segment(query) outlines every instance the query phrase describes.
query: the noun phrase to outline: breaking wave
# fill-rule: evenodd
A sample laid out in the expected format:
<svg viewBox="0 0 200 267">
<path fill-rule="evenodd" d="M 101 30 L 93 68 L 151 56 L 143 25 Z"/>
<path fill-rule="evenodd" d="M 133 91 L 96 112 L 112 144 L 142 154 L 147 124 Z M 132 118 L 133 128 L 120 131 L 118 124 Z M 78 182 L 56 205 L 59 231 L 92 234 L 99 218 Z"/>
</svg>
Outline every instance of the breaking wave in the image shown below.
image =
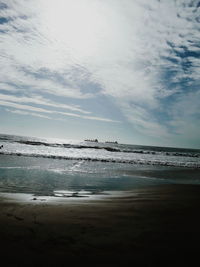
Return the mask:
<svg viewBox="0 0 200 267">
<path fill-rule="evenodd" d="M 19 140 L 14 142 L 27 145 L 39 146 L 54 147 L 68 148 L 79 149 L 88 149 L 101 150 L 105 150 L 111 152 L 131 153 L 142 154 L 159 155 L 172 156 L 185 157 L 200 158 L 200 153 L 188 152 L 167 151 L 158 151 L 135 149 L 126 149 L 119 147 L 112 146 L 94 145 L 67 144 L 63 143 L 64 144 L 54 143 L 50 143 L 38 141 Z"/>
<path fill-rule="evenodd" d="M 79 160 L 97 162 L 101 162 L 120 163 L 144 165 L 148 165 L 167 166 L 179 167 L 194 168 L 200 168 L 200 163 L 198 162 L 180 162 L 163 160 L 153 159 L 123 159 L 121 158 L 95 157 L 80 156 L 82 157 L 75 156 L 73 157 L 68 156 L 64 156 L 45 154 L 24 153 L 14 152 L 0 152 L 0 155 L 21 156 L 28 157 L 45 158 L 63 160 Z"/>
</svg>

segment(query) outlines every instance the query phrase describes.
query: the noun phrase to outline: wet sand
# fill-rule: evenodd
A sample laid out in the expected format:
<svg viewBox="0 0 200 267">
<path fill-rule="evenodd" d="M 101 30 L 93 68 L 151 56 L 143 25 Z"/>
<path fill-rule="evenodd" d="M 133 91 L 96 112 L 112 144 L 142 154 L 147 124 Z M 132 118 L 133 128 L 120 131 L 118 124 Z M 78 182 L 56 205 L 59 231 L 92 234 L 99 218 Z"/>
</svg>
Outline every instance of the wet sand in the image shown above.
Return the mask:
<svg viewBox="0 0 200 267">
<path fill-rule="evenodd" d="M 200 216 L 199 212 L 200 202 L 200 186 L 182 185 L 166 185 L 137 190 L 125 195 L 88 200 L 84 198 L 62 202 L 52 202 L 45 199 L 26 201 L 7 201 L 4 196 L 0 196 L 0 227 L 1 261 L 5 263 L 1 266 L 65 266 L 77 264 L 96 266 L 138 266 L 196 266 L 198 260 L 200 237 Z"/>
</svg>

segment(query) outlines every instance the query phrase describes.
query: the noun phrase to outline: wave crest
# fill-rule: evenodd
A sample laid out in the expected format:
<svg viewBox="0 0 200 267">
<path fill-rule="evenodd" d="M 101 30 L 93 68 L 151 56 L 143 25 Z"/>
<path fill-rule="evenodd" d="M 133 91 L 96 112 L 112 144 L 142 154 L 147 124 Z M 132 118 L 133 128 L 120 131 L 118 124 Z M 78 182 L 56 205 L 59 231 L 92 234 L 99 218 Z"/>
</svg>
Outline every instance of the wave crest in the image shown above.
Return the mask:
<svg viewBox="0 0 200 267">
<path fill-rule="evenodd" d="M 200 163 L 194 162 L 182 162 L 166 161 L 151 159 L 153 160 L 145 159 L 122 159 L 116 158 L 90 157 L 84 156 L 86 157 L 77 157 L 61 156 L 57 155 L 37 154 L 32 153 L 6 152 L 2 152 L 1 150 L 0 155 L 4 155 L 19 156 L 30 157 L 45 158 L 63 160 L 78 160 L 91 161 L 96 162 L 94 161 L 105 162 L 116 163 L 135 164 L 148 165 L 167 166 L 181 167 L 192 168 L 200 168 Z"/>
</svg>

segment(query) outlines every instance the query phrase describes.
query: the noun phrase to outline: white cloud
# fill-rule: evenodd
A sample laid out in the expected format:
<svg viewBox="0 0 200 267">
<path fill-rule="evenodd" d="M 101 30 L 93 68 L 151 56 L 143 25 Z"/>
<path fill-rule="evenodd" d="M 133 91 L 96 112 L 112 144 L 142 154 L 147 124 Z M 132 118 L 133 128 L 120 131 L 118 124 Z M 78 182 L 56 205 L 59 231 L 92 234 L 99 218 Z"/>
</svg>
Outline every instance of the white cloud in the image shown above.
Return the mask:
<svg viewBox="0 0 200 267">
<path fill-rule="evenodd" d="M 26 65 L 22 65 L 18 62 L 10 59 L 5 56 L 0 62 L 2 68 L 0 81 L 1 83 L 1 89 L 9 91 L 9 90 L 13 91 L 17 90 L 21 92 L 23 91 L 33 93 L 46 93 L 57 96 L 75 98 L 86 98 L 91 97 L 91 95 L 80 91 L 82 90 L 70 81 L 68 85 L 61 84 L 61 82 L 51 79 L 47 75 L 41 78 L 39 74 L 40 74 L 41 69 L 32 69 L 31 67 L 32 73 Z M 62 72 L 60 75 L 62 76 Z"/>
<path fill-rule="evenodd" d="M 29 97 L 21 96 L 23 97 L 18 97 L 13 95 L 9 95 L 3 94 L 0 93 L 0 99 L 2 100 L 14 102 L 21 103 L 30 103 L 47 106 L 59 108 L 66 109 L 85 114 L 90 114 L 90 112 L 83 110 L 80 107 L 76 106 L 72 106 L 60 103 L 57 103 L 48 99 L 46 99 L 43 97 L 39 95 L 34 95 Z"/>
<path fill-rule="evenodd" d="M 6 101 L 4 101 L 0 100 L 0 105 L 3 106 L 7 107 L 11 107 L 24 110 L 39 112 L 46 113 L 53 113 L 52 111 L 44 109 L 44 108 L 35 107 L 27 105 L 24 105 L 12 102 Z"/>
<path fill-rule="evenodd" d="M 15 114 L 24 115 L 33 116 L 43 118 L 52 120 L 54 118 L 51 118 L 51 117 L 36 113 L 24 111 L 18 110 L 14 110 L 6 109 L 7 112 L 10 112 Z"/>
<path fill-rule="evenodd" d="M 158 123 L 152 114 L 142 107 L 133 103 L 131 104 L 124 104 L 123 109 L 130 122 L 134 125 L 135 129 L 136 129 L 143 134 L 146 135 L 154 137 L 157 136 L 160 138 L 170 138 L 170 134 L 169 131 L 166 126 L 163 125 Z"/>
<path fill-rule="evenodd" d="M 173 125 L 174 124 L 178 123 L 178 121 L 184 123 L 186 128 L 188 123 L 188 122 L 192 120 L 193 120 L 194 117 L 200 118 L 200 108 L 199 110 L 200 104 L 200 91 L 196 91 L 194 92 L 190 92 L 184 95 L 179 96 L 177 99 L 176 104 L 171 106 L 169 112 L 173 119 Z M 176 123 L 174 123 L 175 120 Z"/>
<path fill-rule="evenodd" d="M 42 113 L 54 114 L 58 114 L 66 116 L 79 118 L 91 120 L 101 121 L 108 122 L 112 122 L 119 123 L 119 121 L 113 120 L 106 118 L 99 117 L 93 116 L 81 115 L 73 113 L 58 111 L 52 110 L 48 110 L 43 108 L 35 107 L 28 105 L 20 104 L 8 101 L 4 101 L 0 100 L 0 106 L 10 107 L 15 108 L 21 110 L 26 110 L 27 112 L 32 111 Z"/>
<path fill-rule="evenodd" d="M 57 101 L 50 101 L 44 94 L 69 99 L 91 99 L 99 94 L 112 97 L 128 121 L 133 124 L 138 131 L 149 135 L 161 135 L 165 138 L 169 137 L 172 123 L 176 122 L 177 132 L 182 133 L 186 128 L 176 121 L 181 120 L 177 113 L 179 104 L 182 108 L 184 104 L 183 98 L 186 94 L 187 105 L 191 107 L 193 99 L 189 97 L 187 90 L 196 90 L 199 85 L 200 58 L 199 35 L 200 26 L 197 18 L 198 14 L 197 7 L 199 1 L 192 1 L 182 0 L 178 1 L 136 0 L 85 1 L 79 0 L 34 0 L 28 1 L 22 0 L 20 1 L 3 1 L 9 8 L 1 10 L 1 16 L 8 18 L 8 23 L 0 24 L 0 32 L 1 36 L 0 47 L 1 56 L 0 61 L 1 74 L 0 81 L 2 90 L 16 94 L 20 92 L 21 98 L 1 94 L 2 100 L 14 108 L 31 110 L 37 112 L 49 113 L 54 112 L 43 108 L 27 106 L 18 103 L 29 103 L 56 108 Z M 112 122 L 116 120 L 92 116 L 95 109 L 87 111 L 80 106 L 59 104 L 59 108 L 71 110 L 82 114 L 70 113 L 57 110 L 57 114 L 77 117 L 85 119 L 103 120 Z M 195 116 L 197 105 L 191 115 L 189 108 L 185 112 L 183 120 L 188 122 L 188 116 L 194 124 L 198 122 Z M 168 122 L 164 123 L 156 114 L 161 111 L 166 114 Z M 172 112 L 168 113 L 167 106 L 172 107 Z M 98 85 L 98 93 L 94 86 Z M 183 96 L 182 100 L 178 96 Z"/>
</svg>

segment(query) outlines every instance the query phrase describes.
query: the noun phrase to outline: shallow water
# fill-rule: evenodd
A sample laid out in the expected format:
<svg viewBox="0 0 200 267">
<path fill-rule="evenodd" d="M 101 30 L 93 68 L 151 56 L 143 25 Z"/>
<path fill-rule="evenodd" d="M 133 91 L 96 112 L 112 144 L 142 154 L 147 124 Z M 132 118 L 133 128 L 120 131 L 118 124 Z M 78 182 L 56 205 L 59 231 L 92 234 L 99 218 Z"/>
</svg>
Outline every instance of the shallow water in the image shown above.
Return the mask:
<svg viewBox="0 0 200 267">
<path fill-rule="evenodd" d="M 4 146 L 0 155 L 0 192 L 29 193 L 37 195 L 62 196 L 82 196 L 86 191 L 88 195 L 95 194 L 100 194 L 106 191 L 114 191 L 127 190 L 163 184 L 181 183 L 188 184 L 200 184 L 199 154 L 199 150 L 189 150 L 169 148 L 142 147 L 134 146 L 98 143 L 98 144 L 80 142 L 78 143 L 72 142 L 64 143 L 53 140 L 33 139 L 26 137 L 5 136 L 0 135 L 1 142 Z"/>
<path fill-rule="evenodd" d="M 105 191 L 125 190 L 129 190 L 138 188 L 163 184 L 176 183 L 200 184 L 200 170 L 186 169 L 171 167 L 120 164 L 105 162 L 90 162 L 81 160 L 62 160 L 41 158 L 23 157 L 4 155 L 0 155 L 0 192 L 13 192 L 30 193 L 38 195 L 55 195 L 57 191 L 61 191 L 68 190 L 73 193 L 85 190 L 95 194 Z"/>
</svg>

